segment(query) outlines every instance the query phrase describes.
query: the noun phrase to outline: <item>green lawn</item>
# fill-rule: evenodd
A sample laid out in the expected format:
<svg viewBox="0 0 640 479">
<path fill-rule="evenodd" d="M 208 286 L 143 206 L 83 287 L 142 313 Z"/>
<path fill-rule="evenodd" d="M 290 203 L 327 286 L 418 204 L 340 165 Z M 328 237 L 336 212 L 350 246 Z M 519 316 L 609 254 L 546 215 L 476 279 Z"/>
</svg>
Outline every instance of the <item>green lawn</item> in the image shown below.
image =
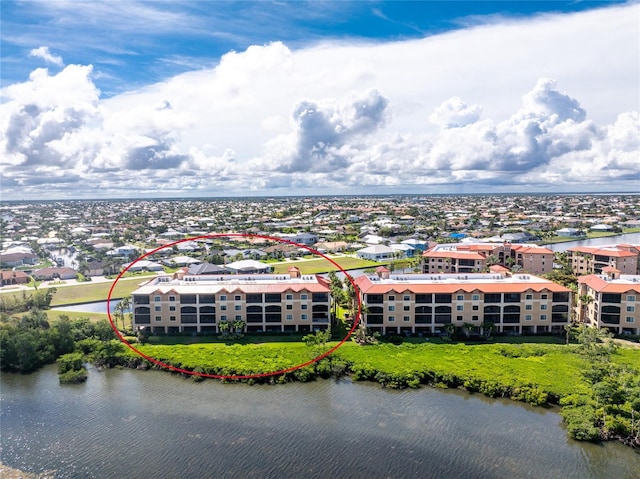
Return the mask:
<svg viewBox="0 0 640 479">
<path fill-rule="evenodd" d="M 562 236 L 555 236 L 544 240 L 539 243 L 542 245 L 549 244 L 553 244 L 573 241 L 587 239 L 606 237 L 614 237 L 623 234 L 640 232 L 640 228 L 625 228 L 622 233 L 608 232 L 594 232 L 588 231 L 586 236 L 582 237 L 574 238 Z"/>
<path fill-rule="evenodd" d="M 292 262 L 273 264 L 275 274 L 282 274 L 287 273 L 289 268 L 293 265 L 299 268 L 302 274 L 312 274 L 323 273 L 331 271 L 340 271 L 332 263 L 323 258 L 318 259 Z M 363 268 L 376 267 L 381 265 L 381 263 L 347 256 L 343 257 L 330 258 L 346 270 Z"/>
<path fill-rule="evenodd" d="M 90 283 L 74 286 L 67 286 L 58 288 L 53 298 L 51 306 L 53 307 L 57 305 L 101 301 L 106 300 L 110 289 L 112 285 L 112 281 L 108 283 Z M 120 298 L 129 295 L 133 291 L 138 288 L 139 283 L 145 280 L 141 277 L 119 280 L 114 289 L 112 295 L 113 298 Z"/>
</svg>

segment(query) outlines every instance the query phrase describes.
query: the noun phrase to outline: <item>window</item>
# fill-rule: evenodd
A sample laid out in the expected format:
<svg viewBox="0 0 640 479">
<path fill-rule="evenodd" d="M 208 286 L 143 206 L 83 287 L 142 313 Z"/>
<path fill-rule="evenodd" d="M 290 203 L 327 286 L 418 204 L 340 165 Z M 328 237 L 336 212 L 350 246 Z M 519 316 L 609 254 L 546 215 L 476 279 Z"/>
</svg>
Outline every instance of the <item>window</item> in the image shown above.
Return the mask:
<svg viewBox="0 0 640 479">
<path fill-rule="evenodd" d="M 403 321 L 406 322 L 410 322 L 410 316 L 403 316 Z"/>
<path fill-rule="evenodd" d="M 287 294 L 286 296 L 286 300 L 291 301 L 289 300 L 293 300 L 293 295 L 291 294 Z"/>
<path fill-rule="evenodd" d="M 404 306 L 403 307 L 403 311 L 410 311 L 410 306 L 406 305 Z"/>
<path fill-rule="evenodd" d="M 634 302 L 635 300 L 635 295 L 627 295 L 627 301 L 630 302 Z"/>
<path fill-rule="evenodd" d="M 286 316 L 286 320 L 293 320 L 293 315 L 291 314 L 287 314 Z"/>
<path fill-rule="evenodd" d="M 312 293 L 312 301 L 315 302 L 327 302 L 329 301 L 329 297 L 328 293 Z"/>
<path fill-rule="evenodd" d="M 389 322 L 395 322 L 395 316 L 389 316 L 388 319 Z"/>
<path fill-rule="evenodd" d="M 540 317 L 540 321 L 546 321 L 547 319 L 547 315 L 545 314 L 541 314 Z"/>
<path fill-rule="evenodd" d="M 525 306 L 525 310 L 532 310 L 532 305 L 530 304 L 526 304 Z"/>
<path fill-rule="evenodd" d="M 472 308 L 473 311 L 477 311 L 479 310 L 479 306 L 477 305 L 473 305 Z"/>
<path fill-rule="evenodd" d="M 415 298 L 416 303 L 431 303 L 432 301 L 432 294 L 416 294 L 416 300 Z"/>
<path fill-rule="evenodd" d="M 176 316 L 170 316 L 170 321 L 176 321 Z"/>
<path fill-rule="evenodd" d="M 223 315 L 220 317 L 221 321 L 227 321 L 227 316 L 225 315 Z"/>
<path fill-rule="evenodd" d="M 457 322 L 458 321 L 462 321 L 463 320 L 463 316 L 459 315 L 456 317 Z"/>
<path fill-rule="evenodd" d="M 457 301 L 462 301 L 464 300 L 464 296 L 462 295 L 457 295 L 456 297 Z"/>
<path fill-rule="evenodd" d="M 452 298 L 452 294 L 436 294 L 434 295 L 435 303 L 451 303 Z"/>
<path fill-rule="evenodd" d="M 395 311 L 395 306 L 393 305 L 389 305 L 388 307 L 388 311 Z"/>
<path fill-rule="evenodd" d="M 472 317 L 472 321 L 477 321 L 479 320 L 479 316 L 475 315 L 473 316 Z"/>
<path fill-rule="evenodd" d="M 484 298 L 484 302 L 487 303 L 500 303 L 502 299 L 501 297 L 501 293 L 485 293 Z"/>
<path fill-rule="evenodd" d="M 280 303 L 281 301 L 281 294 L 277 293 L 266 293 L 265 296 L 265 302 L 268 303 Z"/>
<path fill-rule="evenodd" d="M 553 293 L 552 298 L 553 302 L 568 302 L 569 300 L 569 294 L 568 292 L 565 292 L 561 293 Z"/>
<path fill-rule="evenodd" d="M 521 298 L 521 294 L 519 293 L 504 293 L 504 302 L 520 302 Z"/>
<path fill-rule="evenodd" d="M 527 321 L 531 321 L 532 320 L 532 316 L 530 314 L 526 314 L 524 319 Z"/>
<path fill-rule="evenodd" d="M 235 311 L 240 311 L 241 309 L 241 305 L 235 305 Z"/>
<path fill-rule="evenodd" d="M 628 305 L 626 308 L 626 311 L 629 312 L 635 312 L 635 307 L 633 306 Z"/>
<path fill-rule="evenodd" d="M 306 294 L 301 294 L 300 297 L 301 300 L 306 300 L 308 299 L 308 295 Z"/>
<path fill-rule="evenodd" d="M 531 294 L 526 294 L 525 297 L 526 300 L 531 300 L 533 299 L 533 295 Z"/>
<path fill-rule="evenodd" d="M 227 310 L 227 306 L 225 305 L 221 305 L 220 308 L 221 310 L 225 311 Z"/>
<path fill-rule="evenodd" d="M 408 295 L 404 295 L 403 298 L 404 301 L 410 301 L 410 296 Z"/>
<path fill-rule="evenodd" d="M 161 296 L 154 296 L 154 301 L 159 302 L 161 301 Z"/>
<path fill-rule="evenodd" d="M 246 294 L 246 302 L 249 303 L 262 303 L 262 294 Z"/>
<path fill-rule="evenodd" d="M 169 309 L 169 311 L 176 311 L 176 307 L 174 306 L 170 306 Z"/>
<path fill-rule="evenodd" d="M 240 321 L 242 320 L 242 316 L 240 315 L 236 315 L 235 318 L 236 321 Z"/>
<path fill-rule="evenodd" d="M 235 301 L 241 301 L 241 296 L 239 295 L 235 295 L 234 298 Z"/>
<path fill-rule="evenodd" d="M 221 295 L 220 297 L 220 301 L 225 301 L 227 300 L 227 296 L 225 295 Z"/>
<path fill-rule="evenodd" d="M 389 295 L 388 298 L 389 301 L 395 301 L 395 296 L 393 295 Z"/>
<path fill-rule="evenodd" d="M 199 296 L 199 302 L 202 304 L 210 304 L 215 303 L 215 295 L 211 294 L 203 294 Z"/>
<path fill-rule="evenodd" d="M 196 304 L 197 300 L 197 299 L 196 295 L 181 295 L 180 300 L 181 303 L 184 304 Z"/>
<path fill-rule="evenodd" d="M 633 323 L 634 321 L 634 317 L 632 316 L 627 316 L 625 320 L 628 323 Z"/>
<path fill-rule="evenodd" d="M 156 312 L 160 312 L 162 308 L 160 307 L 162 306 L 155 306 L 154 309 Z"/>
<path fill-rule="evenodd" d="M 301 307 L 302 310 L 304 310 L 308 309 L 308 305 L 306 304 L 302 304 Z"/>
<path fill-rule="evenodd" d="M 176 301 L 176 297 L 174 296 L 169 296 L 169 300 L 170 302 L 174 302 Z"/>
<path fill-rule="evenodd" d="M 456 308 L 457 311 L 463 311 L 464 308 L 463 305 L 457 305 Z"/>
<path fill-rule="evenodd" d="M 541 299 L 544 300 L 548 299 L 548 295 L 546 294 L 541 294 Z"/>
<path fill-rule="evenodd" d="M 155 316 L 155 321 L 159 321 L 158 322 L 162 320 L 161 316 Z"/>
<path fill-rule="evenodd" d="M 541 310 L 547 310 L 547 305 L 545 304 L 541 304 L 540 307 Z"/>
<path fill-rule="evenodd" d="M 286 306 L 287 311 L 288 310 L 292 310 L 293 306 L 294 305 L 288 304 Z"/>
<path fill-rule="evenodd" d="M 308 315 L 306 314 L 301 314 L 301 320 L 306 320 L 308 319 Z"/>
<path fill-rule="evenodd" d="M 472 300 L 475 301 L 479 301 L 480 297 L 478 294 L 473 294 L 472 296 Z"/>
</svg>

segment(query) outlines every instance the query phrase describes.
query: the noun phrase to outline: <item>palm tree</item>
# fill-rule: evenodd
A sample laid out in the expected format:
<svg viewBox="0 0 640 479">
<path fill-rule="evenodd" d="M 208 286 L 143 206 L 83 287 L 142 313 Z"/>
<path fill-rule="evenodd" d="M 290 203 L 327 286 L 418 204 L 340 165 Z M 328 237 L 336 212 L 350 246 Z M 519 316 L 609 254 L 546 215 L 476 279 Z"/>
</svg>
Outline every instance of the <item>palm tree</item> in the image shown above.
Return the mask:
<svg viewBox="0 0 640 479">
<path fill-rule="evenodd" d="M 482 325 L 483 330 L 488 340 L 491 336 L 491 333 L 494 331 L 495 327 L 495 323 L 494 323 L 490 321 L 484 321 Z"/>
<path fill-rule="evenodd" d="M 233 326 L 236 333 L 239 334 L 243 332 L 245 326 L 245 322 L 241 320 L 236 320 L 235 322 L 234 320 Z"/>
<path fill-rule="evenodd" d="M 224 336 L 228 335 L 229 330 L 230 326 L 228 322 L 226 321 L 221 321 L 219 324 L 219 330 L 222 334 Z"/>
<path fill-rule="evenodd" d="M 122 327 L 124 331 L 125 327 L 124 320 L 124 315 L 125 311 L 127 311 L 131 314 L 133 313 L 130 311 L 131 305 L 131 298 L 130 296 L 126 296 L 121 299 L 117 307 L 115 308 L 120 308 L 120 316 L 122 323 Z"/>
<path fill-rule="evenodd" d="M 469 337 L 475 326 L 473 324 L 469 323 L 463 323 L 462 328 L 462 329 L 464 333 L 467 338 Z"/>
<path fill-rule="evenodd" d="M 443 328 L 447 333 L 447 335 L 448 339 L 452 339 L 452 336 L 455 331 L 456 328 L 454 324 L 450 323 L 446 323 Z"/>
</svg>

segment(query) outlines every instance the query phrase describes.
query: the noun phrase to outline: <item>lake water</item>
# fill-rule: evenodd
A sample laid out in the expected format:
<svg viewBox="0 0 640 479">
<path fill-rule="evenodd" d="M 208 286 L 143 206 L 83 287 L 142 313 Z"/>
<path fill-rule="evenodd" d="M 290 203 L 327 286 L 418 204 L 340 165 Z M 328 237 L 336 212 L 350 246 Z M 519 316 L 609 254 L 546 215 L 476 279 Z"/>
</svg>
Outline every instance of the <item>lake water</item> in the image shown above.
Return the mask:
<svg viewBox="0 0 640 479">
<path fill-rule="evenodd" d="M 2 463 L 27 472 L 53 471 L 56 478 L 452 478 L 638 478 L 640 455 L 619 444 L 593 445 L 569 440 L 556 412 L 500 400 L 493 400 L 459 391 L 444 391 L 428 388 L 400 391 L 385 390 L 374 384 L 327 380 L 304 384 L 247 386 L 207 380 L 201 383 L 162 371 L 109 370 L 101 372 L 91 369 L 86 384 L 59 386 L 53 365 L 31 375 L 1 374 Z"/>
<path fill-rule="evenodd" d="M 606 245 L 627 243 L 628 244 L 640 244 L 640 233 L 628 233 L 626 234 L 616 236 L 587 239 L 553 244 L 545 246 L 555 252 L 565 251 L 570 248 L 578 246 L 601 246 Z"/>
</svg>

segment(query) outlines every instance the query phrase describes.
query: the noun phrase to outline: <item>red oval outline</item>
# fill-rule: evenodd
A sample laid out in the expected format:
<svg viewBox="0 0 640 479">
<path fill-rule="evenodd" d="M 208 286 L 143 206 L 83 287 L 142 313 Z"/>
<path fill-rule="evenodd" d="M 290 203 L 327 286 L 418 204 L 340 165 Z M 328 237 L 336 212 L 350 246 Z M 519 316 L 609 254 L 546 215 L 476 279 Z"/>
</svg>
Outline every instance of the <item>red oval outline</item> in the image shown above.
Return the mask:
<svg viewBox="0 0 640 479">
<path fill-rule="evenodd" d="M 110 324 L 116 335 L 128 348 L 141 357 L 163 368 L 180 373 L 218 379 L 228 379 L 232 380 L 251 379 L 273 376 L 294 371 L 315 363 L 327 357 L 334 352 L 348 340 L 360 322 L 361 314 L 361 302 L 360 295 L 356 293 L 356 300 L 358 305 L 355 319 L 353 325 L 344 338 L 336 345 L 324 353 L 304 363 L 273 372 L 242 375 L 221 375 L 198 373 L 173 366 L 156 359 L 143 353 L 126 341 L 114 323 L 110 310 L 110 302 L 113 291 L 117 283 L 128 270 L 136 263 L 160 250 L 185 242 L 214 238 L 225 238 L 238 237 L 259 238 L 279 242 L 286 243 L 303 248 L 327 260 L 339 269 L 350 282 L 356 292 L 360 291 L 350 274 L 333 260 L 320 252 L 309 247 L 286 239 L 262 235 L 238 233 L 203 235 L 179 240 L 156 248 L 139 257 L 123 269 L 114 281 L 109 291 L 107 299 L 107 312 Z"/>
</svg>

